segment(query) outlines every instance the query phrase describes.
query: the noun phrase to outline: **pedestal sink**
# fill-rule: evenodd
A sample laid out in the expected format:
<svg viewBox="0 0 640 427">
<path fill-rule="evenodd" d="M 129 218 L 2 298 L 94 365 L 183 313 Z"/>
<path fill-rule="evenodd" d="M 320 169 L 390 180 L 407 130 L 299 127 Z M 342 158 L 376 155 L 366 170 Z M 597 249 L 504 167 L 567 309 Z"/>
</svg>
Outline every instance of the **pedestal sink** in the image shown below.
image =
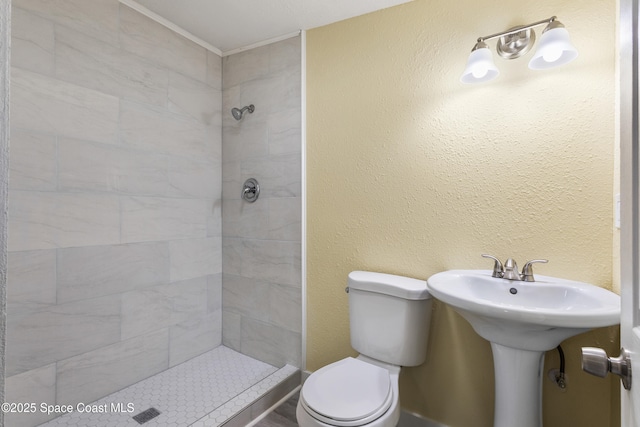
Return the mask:
<svg viewBox="0 0 640 427">
<path fill-rule="evenodd" d="M 539 275 L 535 275 L 535 282 L 514 281 L 492 277 L 492 272 L 483 270 L 452 270 L 432 275 L 426 283 L 434 297 L 450 305 L 469 322 L 477 333 L 491 343 L 494 361 L 496 394 L 495 401 L 494 427 L 542 427 L 541 402 L 543 358 L 545 352 L 557 347 L 563 340 L 594 328 L 618 324 L 620 319 L 620 297 L 605 289 L 585 283 Z"/>
</svg>

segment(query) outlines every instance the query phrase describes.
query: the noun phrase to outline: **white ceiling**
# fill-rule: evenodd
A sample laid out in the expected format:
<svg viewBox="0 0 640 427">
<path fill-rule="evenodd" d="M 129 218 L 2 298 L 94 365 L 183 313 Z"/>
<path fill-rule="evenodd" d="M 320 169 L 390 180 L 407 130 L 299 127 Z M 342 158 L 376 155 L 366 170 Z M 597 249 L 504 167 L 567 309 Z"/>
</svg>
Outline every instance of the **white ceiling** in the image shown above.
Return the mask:
<svg viewBox="0 0 640 427">
<path fill-rule="evenodd" d="M 183 29 L 224 53 L 236 50 L 266 41 L 289 35 L 299 30 L 306 30 L 411 1 L 412 0 L 180 0 L 120 0 L 127 4 L 136 3 Z"/>
</svg>

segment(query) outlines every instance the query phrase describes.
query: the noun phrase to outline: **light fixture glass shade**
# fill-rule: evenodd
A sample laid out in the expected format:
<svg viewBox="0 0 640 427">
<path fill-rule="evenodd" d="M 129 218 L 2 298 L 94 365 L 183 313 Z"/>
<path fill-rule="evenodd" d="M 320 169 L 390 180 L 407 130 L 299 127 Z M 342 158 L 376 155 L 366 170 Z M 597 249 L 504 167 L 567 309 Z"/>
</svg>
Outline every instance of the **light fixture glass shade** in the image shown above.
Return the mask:
<svg viewBox="0 0 640 427">
<path fill-rule="evenodd" d="M 545 30 L 540 39 L 537 50 L 529 63 L 529 68 L 535 70 L 539 70 L 551 68 L 569 63 L 577 57 L 578 53 L 574 46 L 571 44 L 568 31 L 561 25 L 554 28 L 552 26 L 556 21 Z"/>
<path fill-rule="evenodd" d="M 494 64 L 491 51 L 489 49 L 485 44 L 481 42 L 483 46 L 479 43 L 470 54 L 467 63 L 466 67 L 460 79 L 461 83 L 477 83 L 486 82 L 494 79 L 499 75 L 499 71 Z"/>
</svg>

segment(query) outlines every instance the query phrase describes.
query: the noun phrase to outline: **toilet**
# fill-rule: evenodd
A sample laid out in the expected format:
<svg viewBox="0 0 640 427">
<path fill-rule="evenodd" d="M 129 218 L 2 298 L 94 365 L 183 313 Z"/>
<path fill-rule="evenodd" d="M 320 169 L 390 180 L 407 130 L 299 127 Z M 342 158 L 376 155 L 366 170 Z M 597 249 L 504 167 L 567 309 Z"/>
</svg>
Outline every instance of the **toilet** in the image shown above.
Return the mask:
<svg viewBox="0 0 640 427">
<path fill-rule="evenodd" d="M 402 366 L 417 366 L 425 361 L 432 301 L 425 281 L 389 274 L 361 271 L 354 271 L 349 274 L 347 288 L 349 305 L 351 345 L 359 354 L 357 358 L 348 357 L 323 367 L 310 375 L 301 388 L 296 414 L 299 427 L 396 427 L 400 416 L 398 379 Z"/>
</svg>

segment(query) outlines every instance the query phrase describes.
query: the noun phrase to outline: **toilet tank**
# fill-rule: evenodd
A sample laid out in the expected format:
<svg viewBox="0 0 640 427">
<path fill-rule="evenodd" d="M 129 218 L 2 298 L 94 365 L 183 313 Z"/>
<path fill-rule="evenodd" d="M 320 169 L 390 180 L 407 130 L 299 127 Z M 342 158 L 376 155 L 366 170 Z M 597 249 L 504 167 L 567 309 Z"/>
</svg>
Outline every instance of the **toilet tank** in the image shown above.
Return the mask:
<svg viewBox="0 0 640 427">
<path fill-rule="evenodd" d="M 401 366 L 417 366 L 425 361 L 430 324 L 432 301 L 431 296 L 427 289 L 426 281 L 388 274 L 362 271 L 352 271 L 348 277 L 350 328 L 351 346 L 361 354 L 388 363 Z"/>
</svg>

